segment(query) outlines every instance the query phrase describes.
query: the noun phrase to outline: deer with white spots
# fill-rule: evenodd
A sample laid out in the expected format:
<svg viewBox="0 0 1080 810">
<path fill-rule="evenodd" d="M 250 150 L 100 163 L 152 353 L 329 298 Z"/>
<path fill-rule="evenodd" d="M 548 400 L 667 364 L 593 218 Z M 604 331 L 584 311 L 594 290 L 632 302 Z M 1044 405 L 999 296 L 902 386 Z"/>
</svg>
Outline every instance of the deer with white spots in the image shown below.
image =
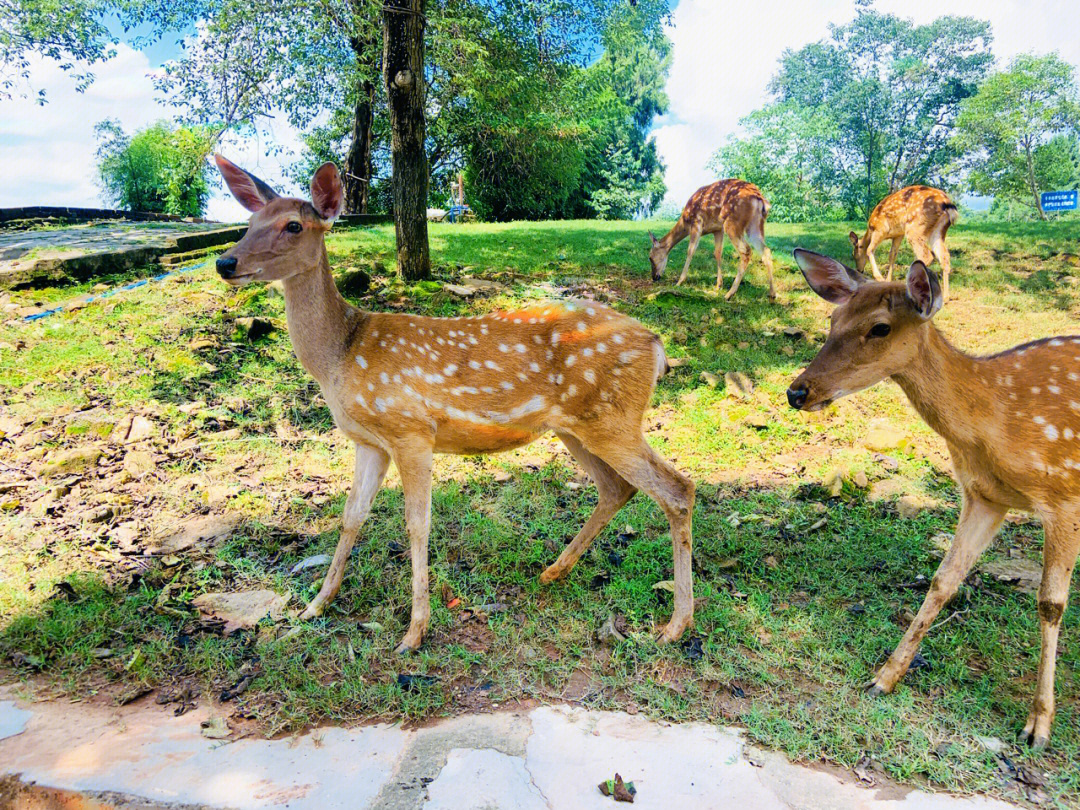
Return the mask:
<svg viewBox="0 0 1080 810">
<path fill-rule="evenodd" d="M 816 410 L 841 397 L 864 389 L 887 377 L 896 381 L 924 420 L 947 441 L 962 495 L 962 507 L 953 543 L 940 565 L 918 615 L 869 687 L 876 693 L 889 693 L 908 669 L 924 635 L 995 536 L 1009 508 L 1031 510 L 1041 519 L 1045 532 L 1042 579 L 1038 599 L 1042 646 L 1034 701 L 1023 734 L 1036 750 L 1048 743 L 1054 711 L 1054 677 L 1058 637 L 1080 544 L 1080 336 L 1044 339 L 986 357 L 972 357 L 954 348 L 931 322 L 944 300 L 936 276 L 918 261 L 910 266 L 905 282 L 874 282 L 826 256 L 796 249 L 795 259 L 813 290 L 835 305 L 829 336 L 818 355 L 787 391 L 790 405 L 798 409 Z"/>
<path fill-rule="evenodd" d="M 937 258 L 942 265 L 943 301 L 949 300 L 950 256 L 945 240 L 948 230 L 958 219 L 958 209 L 946 193 L 936 188 L 920 185 L 913 185 L 898 190 L 883 198 L 870 214 L 867 229 L 860 238 L 853 230 L 849 233 L 856 269 L 863 273 L 868 260 L 875 279 L 892 281 L 899 246 L 906 236 L 917 259 L 928 266 Z M 892 240 L 886 278 L 881 275 L 876 260 L 876 250 L 884 240 Z"/>
<path fill-rule="evenodd" d="M 679 219 L 669 232 L 659 239 L 649 231 L 652 247 L 649 254 L 653 281 L 659 281 L 666 267 L 670 250 L 683 239 L 689 238 L 685 262 L 676 286 L 685 283 L 693 255 L 703 234 L 714 234 L 714 255 L 717 268 L 716 289 L 721 289 L 723 285 L 721 261 L 725 233 L 731 240 L 740 258 L 737 273 L 731 288 L 725 295 L 725 300 L 729 300 L 736 294 L 750 262 L 752 248 L 758 252 L 767 270 L 770 300 L 775 300 L 771 250 L 765 244 L 764 227 L 770 206 L 757 186 L 744 180 L 726 179 L 698 189 L 684 207 Z"/>
<path fill-rule="evenodd" d="M 339 171 L 329 162 L 318 169 L 311 180 L 311 202 L 279 197 L 268 185 L 218 155 L 217 165 L 235 198 L 253 214 L 246 235 L 216 261 L 219 275 L 231 285 L 274 280 L 283 281 L 287 322 L 294 351 L 306 370 L 316 378 L 337 425 L 356 445 L 355 481 L 344 508 L 343 529 L 325 581 L 302 617 L 318 617 L 340 589 L 350 552 L 392 459 L 402 480 L 413 573 L 411 623 L 397 650 L 413 650 L 420 646 L 429 622 L 428 547 L 433 453 L 478 454 L 499 452 L 526 444 L 552 430 L 598 486 L 598 505 L 584 526 L 540 578 L 546 584 L 567 574 L 616 512 L 640 489 L 655 500 L 668 518 L 673 544 L 675 588 L 673 615 L 658 635 L 662 642 L 676 641 L 693 622 L 691 570 L 693 483 L 659 456 L 645 440 L 641 425 L 658 379 L 668 368 L 661 340 L 635 320 L 590 301 L 544 303 L 520 310 L 475 317 L 437 318 L 367 312 L 350 306 L 339 294 L 330 271 L 323 238 L 343 206 Z"/>
</svg>

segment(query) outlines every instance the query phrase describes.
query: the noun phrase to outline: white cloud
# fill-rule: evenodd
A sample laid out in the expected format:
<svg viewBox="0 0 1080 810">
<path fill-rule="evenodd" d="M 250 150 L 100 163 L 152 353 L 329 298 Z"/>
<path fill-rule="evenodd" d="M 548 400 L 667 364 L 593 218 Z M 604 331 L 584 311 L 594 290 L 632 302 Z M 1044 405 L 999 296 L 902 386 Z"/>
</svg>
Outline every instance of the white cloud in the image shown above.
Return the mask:
<svg viewBox="0 0 1080 810">
<path fill-rule="evenodd" d="M 796 49 L 827 36 L 829 22 L 845 23 L 854 17 L 854 5 L 848 0 L 825 0 L 798 3 L 791 0 L 758 0 L 752 3 L 732 3 L 715 0 L 679 0 L 669 34 L 674 44 L 672 68 L 666 89 L 671 102 L 669 113 L 657 120 L 654 132 L 660 153 L 667 166 L 668 201 L 681 206 L 697 188 L 716 179 L 705 167 L 710 157 L 729 135 L 737 133 L 739 120 L 768 101 L 767 85 L 785 48 Z M 875 8 L 924 23 L 946 14 L 990 20 L 995 39 L 992 49 L 1003 65 L 1018 52 L 1044 52 L 1055 51 L 1075 65 L 1080 65 L 1080 39 L 1076 35 L 1077 12 L 1074 0 L 951 0 L 944 2 L 921 2 L 910 0 L 878 0 Z"/>
<path fill-rule="evenodd" d="M 32 88 L 46 90 L 48 103 L 42 106 L 27 97 L 0 101 L 0 165 L 4 165 L 3 180 L 0 184 L 0 207 L 31 205 L 59 205 L 97 207 L 104 205 L 95 181 L 95 123 L 106 118 L 117 118 L 128 133 L 161 119 L 171 119 L 176 111 L 156 98 L 150 76 L 154 69 L 143 53 L 119 44 L 115 58 L 92 67 L 97 78 L 83 94 L 76 91 L 74 81 L 50 60 L 34 59 L 31 69 Z M 257 137 L 225 141 L 219 148 L 236 163 L 252 171 L 278 189 L 291 193 L 299 191 L 285 177 L 285 169 L 300 147 L 296 131 L 275 119 L 261 125 Z M 207 217 L 224 221 L 246 220 L 248 215 L 223 188 L 218 188 L 208 204 Z"/>
</svg>

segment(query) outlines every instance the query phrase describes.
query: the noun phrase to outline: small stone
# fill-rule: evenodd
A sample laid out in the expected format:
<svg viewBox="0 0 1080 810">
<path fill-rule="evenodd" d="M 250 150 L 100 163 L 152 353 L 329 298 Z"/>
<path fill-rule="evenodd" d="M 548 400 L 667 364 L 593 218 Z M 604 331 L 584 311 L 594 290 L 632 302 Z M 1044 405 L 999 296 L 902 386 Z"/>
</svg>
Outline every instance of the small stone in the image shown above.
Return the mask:
<svg viewBox="0 0 1080 810">
<path fill-rule="evenodd" d="M 195 598 L 192 603 L 206 619 L 225 620 L 224 634 L 229 635 L 237 630 L 254 628 L 261 620 L 267 617 L 274 621 L 282 619 L 288 599 L 270 590 L 253 590 L 239 593 L 207 593 Z"/>
<path fill-rule="evenodd" d="M 912 519 L 917 517 L 924 511 L 931 510 L 940 507 L 941 503 L 936 499 L 927 496 L 916 494 L 908 494 L 902 496 L 897 502 L 897 509 L 900 516 L 906 519 Z"/>
<path fill-rule="evenodd" d="M 123 469 L 127 472 L 134 478 L 140 478 L 156 469 L 156 465 L 152 453 L 144 450 L 134 450 L 129 452 L 124 456 L 123 465 Z"/>
<path fill-rule="evenodd" d="M 735 395 L 747 399 L 754 390 L 754 383 L 748 376 L 741 372 L 734 371 L 724 373 L 724 379 L 726 390 L 729 395 Z"/>
<path fill-rule="evenodd" d="M 720 379 L 716 374 L 708 371 L 702 371 L 699 378 L 710 387 L 715 388 L 719 385 Z"/>
<path fill-rule="evenodd" d="M 783 333 L 787 336 L 794 339 L 803 339 L 805 336 L 805 332 L 800 328 L 792 326 L 788 326 L 783 329 Z"/>
<path fill-rule="evenodd" d="M 243 317 L 236 319 L 235 324 L 238 336 L 249 341 L 254 341 L 274 331 L 274 325 L 269 319 L 258 317 Z"/>
<path fill-rule="evenodd" d="M 603 644 L 613 644 L 625 640 L 626 636 L 616 627 L 616 618 L 614 614 L 610 614 L 606 621 L 602 624 L 597 633 L 598 641 Z"/>
<path fill-rule="evenodd" d="M 75 448 L 58 454 L 44 466 L 41 472 L 41 477 L 46 478 L 83 472 L 95 466 L 102 455 L 102 451 L 97 448 Z"/>
<path fill-rule="evenodd" d="M 975 742 L 982 748 L 993 753 L 1003 753 L 1008 747 L 1003 741 L 996 737 L 974 735 Z"/>
<path fill-rule="evenodd" d="M 907 444 L 907 434 L 890 426 L 880 426 L 869 429 L 862 443 L 867 449 L 880 452 L 900 448 Z"/>
<path fill-rule="evenodd" d="M 306 558 L 295 565 L 291 570 L 291 574 L 296 574 L 309 569 L 323 566 L 329 564 L 331 560 L 330 556 L 326 554 L 320 554 Z"/>
<path fill-rule="evenodd" d="M 869 485 L 868 477 L 864 471 L 860 470 L 852 476 L 852 482 L 858 489 L 866 489 Z"/>
</svg>

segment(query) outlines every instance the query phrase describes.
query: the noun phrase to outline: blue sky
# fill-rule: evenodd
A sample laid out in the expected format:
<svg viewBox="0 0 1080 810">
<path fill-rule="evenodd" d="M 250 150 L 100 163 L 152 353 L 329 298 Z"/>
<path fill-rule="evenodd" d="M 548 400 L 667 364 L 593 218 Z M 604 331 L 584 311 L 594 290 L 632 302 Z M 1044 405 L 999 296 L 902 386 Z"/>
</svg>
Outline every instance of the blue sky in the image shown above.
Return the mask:
<svg viewBox="0 0 1080 810">
<path fill-rule="evenodd" d="M 668 113 L 657 120 L 653 131 L 667 168 L 668 200 L 680 206 L 696 188 L 714 179 L 705 167 L 712 153 L 738 130 L 738 121 L 767 100 L 766 87 L 782 52 L 827 36 L 829 23 L 843 23 L 855 16 L 852 0 L 756 0 L 751 4 L 720 0 L 678 0 L 672 18 L 673 63 L 667 87 L 671 105 Z M 180 51 L 175 36 L 139 51 L 122 44 L 113 60 L 93 66 L 97 79 L 83 95 L 76 92 L 70 79 L 51 62 L 34 62 L 31 79 L 33 89 L 46 89 L 50 103 L 40 107 L 27 98 L 0 102 L 0 160 L 5 167 L 5 181 L 0 187 L 0 207 L 28 204 L 99 205 L 98 191 L 94 183 L 94 123 L 108 117 L 118 118 L 128 131 L 175 114 L 154 92 L 150 74 Z M 1018 52 L 1056 52 L 1080 68 L 1080 41 L 1076 0 L 877 0 L 876 8 L 924 22 L 945 14 L 968 15 L 990 20 L 995 35 L 994 52 L 1002 64 Z M 287 191 L 297 191 L 284 178 L 284 169 L 299 148 L 298 134 L 279 121 L 269 121 L 255 137 L 222 146 L 229 157 Z M 221 220 L 245 219 L 247 214 L 220 190 L 211 201 L 208 215 Z M 270 154 L 270 145 L 284 146 L 283 154 Z"/>
</svg>

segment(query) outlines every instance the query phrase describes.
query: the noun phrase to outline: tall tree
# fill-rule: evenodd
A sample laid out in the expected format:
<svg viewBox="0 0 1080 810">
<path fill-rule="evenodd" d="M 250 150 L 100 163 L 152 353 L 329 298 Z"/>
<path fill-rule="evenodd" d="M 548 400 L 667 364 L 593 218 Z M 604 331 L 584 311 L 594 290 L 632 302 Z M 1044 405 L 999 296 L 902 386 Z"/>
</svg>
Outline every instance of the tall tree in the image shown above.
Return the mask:
<svg viewBox="0 0 1080 810">
<path fill-rule="evenodd" d="M 1077 134 L 1080 127 L 1080 106 L 1073 67 L 1055 54 L 1040 56 L 1021 54 L 1014 59 L 1007 70 L 990 76 L 981 86 L 977 94 L 965 101 L 957 121 L 956 146 L 969 154 L 963 162 L 969 170 L 969 185 L 974 192 L 1014 200 L 1026 200 L 1039 218 L 1047 219 L 1040 202 L 1040 191 L 1056 188 L 1075 188 L 1080 180 L 1077 170 Z"/>
<path fill-rule="evenodd" d="M 428 164 L 425 149 L 425 98 L 424 39 L 426 0 L 387 0 L 383 8 L 384 76 L 390 114 L 392 163 L 393 167 L 393 211 L 396 233 L 398 269 L 406 280 L 417 280 L 430 277 L 430 259 L 426 212 L 428 200 Z"/>
<path fill-rule="evenodd" d="M 961 102 L 973 94 L 992 63 L 990 24 L 972 18 L 944 16 L 924 26 L 864 6 L 848 26 L 832 26 L 830 38 L 782 55 L 780 69 L 769 86 L 777 101 L 814 110 L 832 118 L 839 137 L 832 154 L 836 171 L 844 175 L 845 202 L 852 211 L 867 216 L 878 200 L 888 192 L 917 181 L 944 185 L 955 156 L 949 140 Z"/>
</svg>

